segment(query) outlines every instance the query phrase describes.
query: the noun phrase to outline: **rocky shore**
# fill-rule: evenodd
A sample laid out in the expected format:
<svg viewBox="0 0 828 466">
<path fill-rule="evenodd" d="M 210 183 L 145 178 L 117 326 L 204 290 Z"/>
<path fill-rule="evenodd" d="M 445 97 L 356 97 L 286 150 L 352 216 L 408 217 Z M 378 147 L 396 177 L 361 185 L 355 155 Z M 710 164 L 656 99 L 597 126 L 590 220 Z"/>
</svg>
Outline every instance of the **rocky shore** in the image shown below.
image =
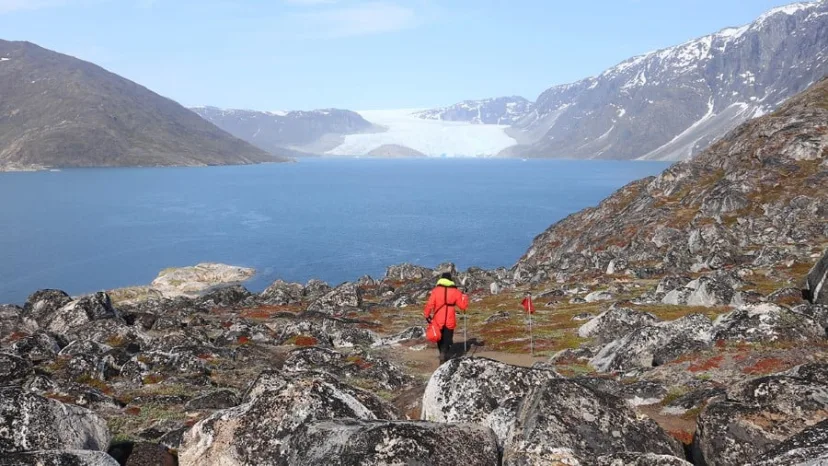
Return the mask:
<svg viewBox="0 0 828 466">
<path fill-rule="evenodd" d="M 194 290 L 182 285 L 193 277 L 232 283 L 249 272 L 241 268 L 229 274 L 197 267 L 186 278 L 171 272 L 147 290 L 72 297 L 57 289 L 33 292 L 23 307 L 0 305 L 0 465 L 370 465 L 405 464 L 661 466 L 810 465 L 828 461 L 828 81 L 824 81 L 773 114 L 746 124 L 691 162 L 679 163 L 660 176 L 625 187 L 597 208 L 569 217 L 538 237 L 529 252 L 511 269 L 457 271 L 451 263 L 431 269 L 407 264 L 389 267 L 383 278 L 367 277 L 334 286 L 315 280 L 302 284 L 278 281 L 256 294 L 238 284 Z M 424 338 L 421 307 L 438 274 L 450 270 L 472 298 L 466 343 L 458 330 L 453 359 L 438 367 L 436 350 Z M 518 305 L 527 292 L 534 296 L 535 357 L 530 356 L 526 317 Z"/>
</svg>

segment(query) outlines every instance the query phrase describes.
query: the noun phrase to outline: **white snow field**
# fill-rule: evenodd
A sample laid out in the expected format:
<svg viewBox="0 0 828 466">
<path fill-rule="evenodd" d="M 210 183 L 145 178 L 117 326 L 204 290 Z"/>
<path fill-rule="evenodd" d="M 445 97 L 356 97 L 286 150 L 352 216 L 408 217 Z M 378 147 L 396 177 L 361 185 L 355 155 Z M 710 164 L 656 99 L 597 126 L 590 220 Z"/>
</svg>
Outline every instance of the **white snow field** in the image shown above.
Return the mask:
<svg viewBox="0 0 828 466">
<path fill-rule="evenodd" d="M 412 115 L 425 109 L 399 109 L 391 110 L 357 111 L 363 118 L 372 123 L 388 128 L 386 132 L 346 135 L 342 144 L 326 153 L 332 155 L 363 155 L 383 145 L 394 144 L 408 147 L 432 157 L 446 156 L 451 157 L 495 156 L 502 150 L 518 143 L 505 133 L 506 125 L 487 125 L 448 121 L 423 119 Z"/>
</svg>

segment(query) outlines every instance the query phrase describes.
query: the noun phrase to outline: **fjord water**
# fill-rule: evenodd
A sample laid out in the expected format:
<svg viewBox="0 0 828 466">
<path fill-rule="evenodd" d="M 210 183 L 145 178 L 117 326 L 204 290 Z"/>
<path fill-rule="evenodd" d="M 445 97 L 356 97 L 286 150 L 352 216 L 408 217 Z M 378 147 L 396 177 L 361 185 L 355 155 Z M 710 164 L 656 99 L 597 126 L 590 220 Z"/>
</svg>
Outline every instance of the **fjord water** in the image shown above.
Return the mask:
<svg viewBox="0 0 828 466">
<path fill-rule="evenodd" d="M 511 266 L 529 246 L 533 238 L 552 223 L 583 208 L 591 206 L 631 180 L 662 172 L 666 163 L 642 162 L 484 159 L 371 160 L 359 159 L 314 159 L 288 164 L 192 168 L 71 169 L 58 172 L 0 173 L 0 303 L 20 303 L 36 289 L 57 288 L 75 294 L 149 283 L 162 268 L 216 262 L 254 267 L 259 274 L 246 286 L 259 291 L 276 278 L 301 282 L 317 277 L 335 284 L 367 274 L 382 277 L 386 266 L 407 261 L 428 266 L 451 260 L 461 268 Z"/>
</svg>

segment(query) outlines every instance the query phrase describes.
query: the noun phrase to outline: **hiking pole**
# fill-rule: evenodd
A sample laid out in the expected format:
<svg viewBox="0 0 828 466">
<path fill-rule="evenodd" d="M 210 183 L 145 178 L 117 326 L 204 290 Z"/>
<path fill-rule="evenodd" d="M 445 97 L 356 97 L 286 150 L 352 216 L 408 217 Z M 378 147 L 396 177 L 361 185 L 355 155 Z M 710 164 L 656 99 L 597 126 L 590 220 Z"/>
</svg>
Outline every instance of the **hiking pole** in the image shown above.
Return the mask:
<svg viewBox="0 0 828 466">
<path fill-rule="evenodd" d="M 531 301 L 531 294 L 529 294 L 530 309 L 529 314 L 529 321 L 530 341 L 530 345 L 531 357 L 534 358 L 534 345 L 533 332 L 532 317 L 533 311 Z"/>
<path fill-rule="evenodd" d="M 467 334 L 467 317 L 468 309 L 467 309 L 463 311 L 463 325 L 464 347 L 464 351 L 463 355 L 466 356 L 467 354 L 467 341 L 468 343 Z M 462 293 L 465 295 L 466 291 L 465 285 L 464 285 Z"/>
</svg>

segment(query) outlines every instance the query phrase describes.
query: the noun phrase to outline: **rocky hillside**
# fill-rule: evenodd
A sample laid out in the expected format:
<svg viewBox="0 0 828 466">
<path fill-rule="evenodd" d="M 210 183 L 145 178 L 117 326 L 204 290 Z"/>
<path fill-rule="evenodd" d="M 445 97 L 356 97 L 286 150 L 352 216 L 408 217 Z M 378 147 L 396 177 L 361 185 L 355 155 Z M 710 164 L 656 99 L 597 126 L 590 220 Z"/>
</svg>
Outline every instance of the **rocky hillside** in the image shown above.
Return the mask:
<svg viewBox="0 0 828 466">
<path fill-rule="evenodd" d="M 223 165 L 284 161 L 228 134 L 174 102 L 90 63 L 44 49 L 30 43 L 0 41 L 0 135 L 0 168 L 119 166 Z"/>
<path fill-rule="evenodd" d="M 515 268 L 526 277 L 537 275 L 561 278 L 584 273 L 630 274 L 640 276 L 661 272 L 684 273 L 747 265 L 754 267 L 785 265 L 789 267 L 812 262 L 811 255 L 821 252 L 828 238 L 828 79 L 823 79 L 807 91 L 792 99 L 775 112 L 744 124 L 692 160 L 677 163 L 657 177 L 636 181 L 621 189 L 597 206 L 568 217 L 539 235 Z"/>
<path fill-rule="evenodd" d="M 552 87 L 539 96 L 531 112 L 516 123 L 510 133 L 521 145 L 507 149 L 502 154 L 525 157 L 545 157 L 679 160 L 693 155 L 747 119 L 770 112 L 786 99 L 802 91 L 828 73 L 828 0 L 800 3 L 771 10 L 749 25 L 727 29 L 683 44 L 632 58 L 596 76 L 570 84 Z"/>
<path fill-rule="evenodd" d="M 249 142 L 265 150 L 275 153 L 289 149 L 309 153 L 320 153 L 341 142 L 341 136 L 381 130 L 356 113 L 348 110 L 330 109 L 307 111 L 273 112 L 264 112 L 245 110 L 220 109 L 213 107 L 197 107 L 192 110 L 202 117 L 233 135 Z"/>
<path fill-rule="evenodd" d="M 464 101 L 451 106 L 426 110 L 415 113 L 417 117 L 424 119 L 450 121 L 460 121 L 478 124 L 511 125 L 517 122 L 521 118 L 532 110 L 533 104 L 525 98 L 518 96 L 512 96 L 479 100 Z"/>
</svg>

